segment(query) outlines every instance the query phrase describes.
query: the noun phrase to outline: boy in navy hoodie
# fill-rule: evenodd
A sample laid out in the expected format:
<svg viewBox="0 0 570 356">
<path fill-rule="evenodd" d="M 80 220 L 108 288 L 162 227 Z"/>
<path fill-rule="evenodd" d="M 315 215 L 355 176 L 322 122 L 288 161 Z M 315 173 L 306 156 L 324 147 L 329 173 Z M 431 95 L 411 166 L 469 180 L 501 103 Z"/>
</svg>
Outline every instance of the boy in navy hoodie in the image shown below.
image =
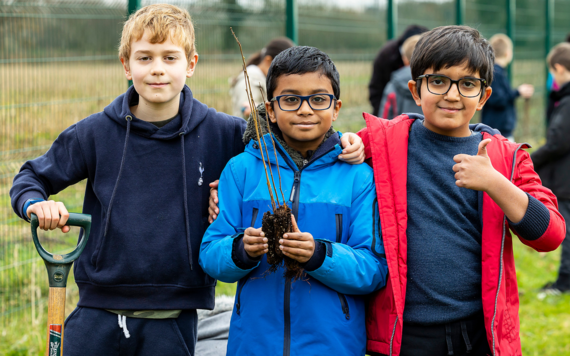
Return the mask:
<svg viewBox="0 0 570 356">
<path fill-rule="evenodd" d="M 385 286 L 387 270 L 376 199 L 372 169 L 366 165 L 351 166 L 339 161 L 341 135 L 332 128 L 341 106 L 339 75 L 328 55 L 313 47 L 293 47 L 282 52 L 275 57 L 268 72 L 267 85 L 268 100 L 260 115 L 271 122 L 272 132 L 264 135 L 268 150 L 269 168 L 276 180 L 276 200 L 289 206 L 294 216 L 292 232 L 280 236 L 279 244 L 284 255 L 299 262 L 304 269 L 303 277 L 295 282 L 285 275 L 282 266 L 273 273 L 268 273 L 268 242 L 261 228 L 263 215 L 272 205 L 265 177 L 263 158 L 260 154 L 260 142 L 256 138 L 253 124 L 246 132 L 245 140 L 249 141 L 244 153 L 232 159 L 223 171 L 219 185 L 220 213 L 205 234 L 200 250 L 200 264 L 208 274 L 228 283 L 238 282 L 237 293 L 229 332 L 228 355 L 332 355 L 355 356 L 364 355 L 366 343 L 364 295 Z M 275 138 L 275 150 L 270 138 Z"/>
<path fill-rule="evenodd" d="M 62 202 L 46 201 L 48 197 L 83 179 L 87 179 L 83 212 L 92 216 L 91 239 L 74 266 L 74 272 L 80 295 L 78 306 L 65 322 L 64 355 L 193 355 L 196 338 L 196 308 L 213 309 L 215 280 L 204 273 L 198 263 L 199 246 L 207 224 L 208 183 L 218 177 L 229 159 L 243 151 L 242 137 L 246 121 L 217 112 L 196 100 L 184 81 L 194 73 L 198 57 L 195 50 L 193 26 L 188 12 L 171 5 L 157 4 L 140 9 L 125 23 L 119 50 L 126 77 L 135 84 L 102 111 L 89 117 L 63 131 L 46 154 L 23 165 L 10 191 L 14 212 L 27 221 L 32 213 L 38 216 L 41 228 L 45 230 L 59 228 L 66 232 L 67 210 Z"/>
</svg>

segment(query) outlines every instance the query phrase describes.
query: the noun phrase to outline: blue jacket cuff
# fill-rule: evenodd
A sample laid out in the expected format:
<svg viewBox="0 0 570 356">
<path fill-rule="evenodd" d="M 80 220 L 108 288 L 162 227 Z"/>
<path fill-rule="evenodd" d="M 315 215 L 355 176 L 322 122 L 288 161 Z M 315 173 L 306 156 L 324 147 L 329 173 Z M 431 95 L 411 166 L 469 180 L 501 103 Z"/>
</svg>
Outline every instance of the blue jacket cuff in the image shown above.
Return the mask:
<svg viewBox="0 0 570 356">
<path fill-rule="evenodd" d="M 529 241 L 536 240 L 544 234 L 548 228 L 550 221 L 550 213 L 547 207 L 541 202 L 527 193 L 529 200 L 527 210 L 522 220 L 516 224 L 507 219 L 510 227 L 513 230 L 522 238 Z"/>
<path fill-rule="evenodd" d="M 25 220 L 29 222 L 30 220 L 27 215 L 27 210 L 29 207 L 29 206 L 38 202 L 44 201 L 44 199 L 42 198 L 33 198 L 26 200 L 23 206 L 22 211 L 22 216 Z"/>
<path fill-rule="evenodd" d="M 257 258 L 251 258 L 245 250 L 243 240 L 243 233 L 234 238 L 232 246 L 232 254 L 231 252 L 232 259 L 236 266 L 244 270 L 248 270 L 256 267 L 261 259 L 261 255 Z"/>
<path fill-rule="evenodd" d="M 315 270 L 321 267 L 326 257 L 326 247 L 324 243 L 320 241 L 314 241 L 316 242 L 315 246 L 315 250 L 313 256 L 305 263 L 303 267 L 305 271 L 310 272 Z"/>
</svg>

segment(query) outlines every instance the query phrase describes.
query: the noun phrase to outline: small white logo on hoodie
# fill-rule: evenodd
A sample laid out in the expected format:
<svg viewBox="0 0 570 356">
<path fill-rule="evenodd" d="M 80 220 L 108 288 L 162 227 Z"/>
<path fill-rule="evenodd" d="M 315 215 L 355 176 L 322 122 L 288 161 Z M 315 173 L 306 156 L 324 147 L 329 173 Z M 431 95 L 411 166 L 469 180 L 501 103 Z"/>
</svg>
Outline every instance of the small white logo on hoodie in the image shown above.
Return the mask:
<svg viewBox="0 0 570 356">
<path fill-rule="evenodd" d="M 202 164 L 200 161 L 199 171 L 201 175 L 198 181 L 198 185 L 201 186 L 202 186 L 203 182 L 203 178 L 202 175 L 204 171 L 204 169 Z"/>
</svg>

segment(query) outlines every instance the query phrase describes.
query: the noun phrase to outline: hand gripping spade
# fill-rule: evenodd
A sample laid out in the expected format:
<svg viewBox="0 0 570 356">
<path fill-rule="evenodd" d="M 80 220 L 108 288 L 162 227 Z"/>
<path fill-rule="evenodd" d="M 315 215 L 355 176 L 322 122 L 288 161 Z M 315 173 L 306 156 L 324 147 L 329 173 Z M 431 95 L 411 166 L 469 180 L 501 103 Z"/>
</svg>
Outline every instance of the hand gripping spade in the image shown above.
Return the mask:
<svg viewBox="0 0 570 356">
<path fill-rule="evenodd" d="M 75 250 L 67 254 L 62 255 L 50 253 L 43 248 L 38 240 L 37 231 L 39 224 L 37 216 L 32 213 L 31 222 L 32 238 L 38 252 L 44 261 L 47 269 L 49 284 L 48 315 L 48 332 L 46 356 L 61 356 L 62 352 L 63 331 L 67 278 L 73 262 L 80 256 L 86 245 L 89 236 L 91 224 L 91 216 L 84 214 L 70 213 L 66 226 L 78 226 L 83 228 L 84 233 Z"/>
</svg>

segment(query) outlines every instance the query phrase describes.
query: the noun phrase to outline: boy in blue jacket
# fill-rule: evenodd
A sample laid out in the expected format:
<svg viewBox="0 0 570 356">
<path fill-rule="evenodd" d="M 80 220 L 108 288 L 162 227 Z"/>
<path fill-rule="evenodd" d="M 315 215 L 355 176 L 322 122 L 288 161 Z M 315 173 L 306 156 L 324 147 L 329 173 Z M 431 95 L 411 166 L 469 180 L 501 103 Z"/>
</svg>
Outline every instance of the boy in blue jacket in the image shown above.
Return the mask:
<svg viewBox="0 0 570 356">
<path fill-rule="evenodd" d="M 258 142 L 254 139 L 250 140 L 244 153 L 232 159 L 223 171 L 219 184 L 219 214 L 204 236 L 200 253 L 200 264 L 209 275 L 228 283 L 239 281 L 228 341 L 228 355 L 364 355 L 366 343 L 364 295 L 385 286 L 387 269 L 377 207 L 372 170 L 366 165 L 351 166 L 338 160 L 341 134 L 333 130 L 332 125 L 341 109 L 339 75 L 333 63 L 326 54 L 313 47 L 293 47 L 275 57 L 267 76 L 268 101 L 260 114 L 270 120 L 278 158 L 274 154 L 270 133 L 265 134 L 271 170 L 278 186 L 278 162 L 281 184 L 275 189 L 281 202 L 287 199 L 298 226 L 278 240 L 283 254 L 299 262 L 304 268 L 304 277 L 294 282 L 285 276 L 283 267 L 270 274 L 267 261 L 268 241 L 260 227 L 263 214 L 270 209 L 271 203 Z M 245 140 L 253 136 L 251 129 L 246 131 Z"/>
<path fill-rule="evenodd" d="M 246 121 L 216 111 L 199 102 L 184 82 L 193 75 L 198 58 L 195 50 L 193 25 L 188 12 L 171 5 L 158 4 L 145 7 L 135 13 L 124 25 L 119 53 L 126 75 L 135 84 L 102 111 L 91 116 L 63 131 L 46 154 L 23 165 L 10 191 L 14 212 L 27 221 L 32 213 L 37 215 L 42 230 L 60 228 L 66 233 L 67 210 L 62 202 L 47 201 L 48 197 L 83 179 L 87 179 L 83 212 L 92 216 L 91 238 L 73 268 L 80 295 L 77 309 L 66 319 L 63 355 L 193 355 L 196 338 L 196 309 L 213 309 L 215 280 L 203 272 L 198 263 L 199 246 L 207 225 L 208 182 L 218 178 L 229 159 L 243 151 L 242 135 L 246 127 Z"/>
</svg>

